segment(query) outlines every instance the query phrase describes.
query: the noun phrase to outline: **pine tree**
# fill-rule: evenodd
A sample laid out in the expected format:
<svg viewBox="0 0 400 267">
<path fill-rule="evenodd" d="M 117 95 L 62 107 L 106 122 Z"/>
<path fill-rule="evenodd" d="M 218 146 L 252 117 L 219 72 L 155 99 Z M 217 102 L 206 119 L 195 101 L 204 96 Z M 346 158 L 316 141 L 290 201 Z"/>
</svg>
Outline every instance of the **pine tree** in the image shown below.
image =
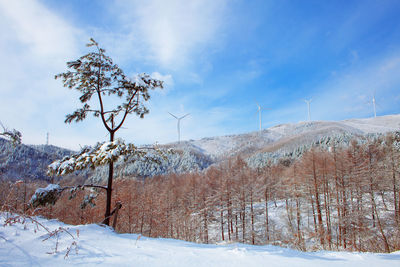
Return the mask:
<svg viewBox="0 0 400 267">
<path fill-rule="evenodd" d="M 135 114 L 141 118 L 150 111 L 143 104 L 150 99 L 149 90 L 163 87 L 163 82 L 152 78 L 147 74 L 143 73 L 135 76 L 132 80 L 127 77 L 119 66 L 113 63 L 113 60 L 105 54 L 105 50 L 99 46 L 97 42 L 91 38 L 87 46 L 95 48 L 94 50 L 74 61 L 67 62 L 68 71 L 55 76 L 56 79 L 61 78 L 64 86 L 70 89 L 75 89 L 81 93 L 79 99 L 82 104 L 81 108 L 66 116 L 65 123 L 77 122 L 82 121 L 90 114 L 100 118 L 103 124 L 110 136 L 110 146 L 114 144 L 115 133 L 121 128 L 129 114 Z M 110 220 L 111 202 L 114 162 L 115 158 L 110 158 L 107 162 L 109 166 L 108 182 L 106 187 L 107 195 L 105 217 L 104 223 L 109 226 Z M 106 104 L 111 104 L 105 100 L 113 100 L 117 96 L 121 102 L 113 108 L 107 109 Z M 96 98 L 97 108 L 92 108 L 92 98 Z"/>
</svg>

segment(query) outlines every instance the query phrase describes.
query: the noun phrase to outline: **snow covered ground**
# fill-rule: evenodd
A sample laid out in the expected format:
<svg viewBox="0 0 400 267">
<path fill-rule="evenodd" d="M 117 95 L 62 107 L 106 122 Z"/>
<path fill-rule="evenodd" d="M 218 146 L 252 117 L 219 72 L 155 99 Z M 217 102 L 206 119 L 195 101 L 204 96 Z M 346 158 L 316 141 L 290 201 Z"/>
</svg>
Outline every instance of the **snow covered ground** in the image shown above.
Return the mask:
<svg viewBox="0 0 400 267">
<path fill-rule="evenodd" d="M 238 244 L 216 245 L 208 245 L 192 243 L 170 239 L 141 238 L 134 234 L 117 234 L 110 229 L 94 224 L 90 225 L 70 226 L 55 220 L 48 220 L 36 218 L 47 230 L 35 223 L 30 222 L 24 224 L 18 223 L 0 227 L 0 266 L 70 266 L 74 265 L 89 266 L 247 266 L 322 266 L 326 267 L 333 266 L 350 266 L 355 267 L 360 266 L 364 267 L 371 266 L 400 266 L 400 251 L 389 254 L 336 252 L 323 251 L 306 253 L 272 246 L 254 246 Z M 60 233 L 49 238 L 49 233 L 58 229 Z M 5 214 L 0 214 L 0 222 L 3 226 L 5 219 Z M 69 256 L 65 258 L 68 247 L 72 247 Z M 71 246 L 75 241 L 78 249 L 76 254 L 75 246 Z M 68 233 L 60 230 L 67 229 Z"/>
</svg>

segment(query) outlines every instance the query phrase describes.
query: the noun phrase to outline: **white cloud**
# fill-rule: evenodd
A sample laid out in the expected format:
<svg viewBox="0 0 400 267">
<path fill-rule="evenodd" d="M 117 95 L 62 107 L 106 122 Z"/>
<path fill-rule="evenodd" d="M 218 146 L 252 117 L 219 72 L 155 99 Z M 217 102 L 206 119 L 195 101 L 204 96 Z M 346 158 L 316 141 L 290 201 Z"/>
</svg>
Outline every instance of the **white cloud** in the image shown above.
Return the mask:
<svg viewBox="0 0 400 267">
<path fill-rule="evenodd" d="M 76 51 L 75 42 L 76 37 L 80 32 L 71 26 L 60 18 L 55 15 L 38 1 L 30 0 L 12 1 L 0 0 L 1 23 L 2 33 L 6 33 L 1 40 L 3 48 L 6 45 L 5 42 L 11 42 L 19 46 L 23 45 L 26 52 L 37 58 L 52 59 L 56 61 L 59 58 L 60 54 L 65 56 L 70 55 Z"/>
<path fill-rule="evenodd" d="M 318 90 L 325 92 L 318 97 L 323 100 L 322 105 L 318 107 L 325 111 L 326 115 L 335 110 L 338 113 L 350 114 L 354 112 L 353 114 L 361 116 L 367 116 L 372 114 L 372 107 L 371 103 L 374 92 L 381 102 L 380 114 L 390 112 L 389 107 L 393 107 L 393 96 L 397 94 L 397 89 L 400 84 L 400 77 L 398 74 L 400 71 L 400 51 L 395 52 L 397 53 L 380 57 L 365 64 L 366 62 L 356 65 L 349 70 L 329 81 Z"/>
<path fill-rule="evenodd" d="M 174 82 L 173 78 L 171 74 L 168 74 L 164 75 L 158 72 L 154 72 L 150 75 L 155 79 L 156 79 L 160 80 L 164 82 L 163 85 L 164 87 L 162 91 L 160 91 L 164 93 L 162 94 L 165 94 L 174 87 Z"/>
<path fill-rule="evenodd" d="M 194 0 L 190 1 L 180 0 L 165 1 L 161 0 L 137 1 L 122 0 L 118 2 L 123 10 L 122 20 L 128 31 L 130 36 L 136 40 L 135 45 L 140 45 L 144 51 L 147 59 L 157 63 L 166 68 L 171 69 L 175 69 L 190 64 L 193 57 L 196 53 L 200 53 L 210 45 L 219 42 L 227 5 L 227 1 L 223 0 Z"/>
<path fill-rule="evenodd" d="M 400 104 L 396 102 L 399 95 L 398 89 L 400 85 L 400 51 L 393 52 L 395 53 L 385 55 L 366 61 L 359 62 L 339 71 L 336 71 L 334 75 L 314 87 L 313 93 L 308 94 L 313 100 L 311 104 L 311 120 L 333 120 L 353 118 L 373 117 L 372 97 L 375 92 L 377 103 L 377 115 L 382 115 L 400 112 Z M 276 122 L 295 122 L 299 120 L 303 121 L 307 119 L 307 107 L 303 100 L 299 99 L 292 101 L 287 105 L 269 113 L 272 118 L 277 118 Z"/>
<path fill-rule="evenodd" d="M 78 54 L 77 45 L 81 32 L 54 14 L 39 2 L 23 0 L 19 1 L 12 1 L 0 0 L 0 30 L 2 34 L 0 38 L 0 57 L 5 64 L 0 64 L 0 78 L 2 85 L 0 92 L 1 103 L 0 108 L 1 120 L 11 127 L 21 130 L 23 135 L 23 141 L 27 143 L 44 143 L 46 131 L 54 132 L 61 128 L 66 111 L 72 109 L 77 101 L 68 101 L 66 96 L 71 94 L 67 89 L 63 89 L 59 81 L 54 81 L 54 75 L 65 69 L 65 62 Z M 66 132 L 58 132 L 60 136 L 64 135 L 64 141 L 61 145 L 71 147 L 68 140 L 74 134 L 69 134 L 67 128 Z"/>
</svg>

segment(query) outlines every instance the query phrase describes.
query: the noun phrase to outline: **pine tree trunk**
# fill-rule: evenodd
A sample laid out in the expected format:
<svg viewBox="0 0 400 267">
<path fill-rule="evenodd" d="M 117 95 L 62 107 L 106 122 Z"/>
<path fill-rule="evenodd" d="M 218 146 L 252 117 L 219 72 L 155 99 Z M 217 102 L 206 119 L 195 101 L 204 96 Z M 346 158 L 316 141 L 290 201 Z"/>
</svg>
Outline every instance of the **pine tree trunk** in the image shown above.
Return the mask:
<svg viewBox="0 0 400 267">
<path fill-rule="evenodd" d="M 375 211 L 376 217 L 376 218 L 379 230 L 381 234 L 383 242 L 384 242 L 385 251 L 386 253 L 390 253 L 390 248 L 385 234 L 384 233 L 380 218 L 379 217 L 378 210 L 377 212 L 376 204 L 373 192 L 370 192 L 372 200 L 373 200 L 372 206 L 374 213 Z"/>
<path fill-rule="evenodd" d="M 153 219 L 153 206 L 152 199 L 150 196 L 150 201 L 149 205 L 150 204 L 149 225 L 149 232 L 148 236 L 151 237 L 152 237 Z"/>
<path fill-rule="evenodd" d="M 396 181 L 396 167 L 395 169 L 396 164 L 395 162 L 393 148 L 389 151 L 391 152 L 391 156 L 392 174 L 393 190 L 394 206 L 395 219 L 398 226 L 400 223 L 400 219 L 399 215 L 400 215 L 399 211 L 400 207 L 400 203 L 398 206 L 397 196 Z"/>
<path fill-rule="evenodd" d="M 206 205 L 206 199 L 204 195 L 203 197 L 203 217 L 204 235 L 204 241 L 207 245 L 209 241 L 208 228 L 208 213 Z"/>
<path fill-rule="evenodd" d="M 324 229 L 323 225 L 321 208 L 319 196 L 318 186 L 316 170 L 314 154 L 313 152 L 313 158 L 312 162 L 313 170 L 313 180 L 315 195 L 315 199 L 317 211 L 318 220 L 320 241 L 322 246 L 324 246 Z"/>
<path fill-rule="evenodd" d="M 337 248 L 341 245 L 342 241 L 342 217 L 340 205 L 339 188 L 339 183 L 337 165 L 337 156 L 335 146 L 333 149 L 334 169 L 335 185 L 336 201 L 337 213 L 338 219 L 337 244 Z"/>
<path fill-rule="evenodd" d="M 23 211 L 24 213 L 27 209 L 27 200 L 26 202 L 27 196 L 27 184 L 25 179 L 24 182 L 24 192 L 23 207 Z"/>
<path fill-rule="evenodd" d="M 238 217 L 236 213 L 235 216 L 235 229 L 236 241 L 239 240 L 238 235 Z"/>
<path fill-rule="evenodd" d="M 380 218 L 378 213 L 375 200 L 374 193 L 372 173 L 372 155 L 371 151 L 368 151 L 369 161 L 369 171 L 370 185 L 369 190 L 370 188 L 370 195 L 371 199 L 372 209 L 373 214 L 372 215 L 376 214 L 376 219 L 379 231 L 380 231 L 384 244 L 385 250 L 386 253 L 390 253 L 390 249 L 385 233 L 384 233 Z M 374 223 L 375 226 L 375 216 L 373 217 Z"/>
<path fill-rule="evenodd" d="M 227 197 L 226 201 L 227 205 L 227 216 L 228 216 L 227 220 L 228 236 L 228 240 L 231 241 L 231 234 L 233 234 L 233 225 L 232 210 L 232 206 L 230 193 L 230 189 L 229 185 L 230 181 L 227 181 Z"/>
<path fill-rule="evenodd" d="M 317 227 L 317 222 L 315 213 L 315 209 L 314 205 L 313 196 L 311 190 L 311 188 L 309 188 L 310 195 L 310 199 L 312 210 L 313 218 L 314 226 L 314 230 L 316 234 L 318 232 Z"/>
<path fill-rule="evenodd" d="M 245 229 L 246 225 L 246 220 L 245 222 L 246 218 L 245 211 L 243 211 L 244 209 L 242 208 L 241 216 L 242 224 L 242 243 L 245 243 L 246 227 Z"/>
<path fill-rule="evenodd" d="M 250 190 L 250 197 L 251 213 L 251 223 L 252 239 L 252 243 L 254 246 L 255 242 L 255 236 L 254 221 L 254 217 L 253 200 L 253 192 L 254 191 Z"/>
<path fill-rule="evenodd" d="M 328 190 L 329 186 L 327 180 L 326 182 L 324 191 L 325 207 L 326 226 L 327 230 L 327 238 L 330 251 L 332 248 L 332 242 L 331 238 L 332 234 L 331 221 L 331 217 L 330 212 L 331 214 L 330 207 L 330 198 L 331 198 Z"/>
<path fill-rule="evenodd" d="M 113 161 L 110 161 L 109 166 L 109 172 L 108 179 L 107 192 L 106 205 L 105 218 L 103 222 L 105 224 L 109 226 L 110 224 L 111 203 L 112 193 L 113 172 L 114 166 Z M 110 134 L 110 142 L 113 142 L 114 140 L 114 132 L 111 131 Z"/>
<path fill-rule="evenodd" d="M 363 212 L 363 208 L 362 210 L 363 205 L 362 198 L 362 192 L 361 183 L 359 183 L 357 189 L 357 195 L 358 193 L 357 200 L 357 208 L 358 226 L 358 251 L 361 252 L 362 250 L 363 245 L 361 235 L 364 227 L 363 226 L 362 218 Z"/>
<path fill-rule="evenodd" d="M 221 233 L 222 241 L 225 241 L 224 230 L 224 224 L 223 209 L 223 198 L 221 193 L 220 202 L 221 209 L 220 211 L 221 227 Z M 229 230 L 228 231 L 229 233 Z"/>
<path fill-rule="evenodd" d="M 400 208 L 400 204 L 399 207 L 397 203 L 397 198 L 396 181 L 395 172 L 393 168 L 393 189 L 394 205 L 394 210 L 396 223 L 399 225 L 399 221 L 400 221 L 398 209 Z"/>
<path fill-rule="evenodd" d="M 345 188 L 345 182 L 343 173 L 342 172 L 341 179 L 341 185 L 342 193 L 341 191 L 342 197 L 341 196 L 342 202 L 342 213 L 341 211 L 342 217 L 342 234 L 343 246 L 346 250 L 347 246 L 347 219 L 348 221 L 347 215 L 348 217 L 347 210 L 347 198 Z"/>
<path fill-rule="evenodd" d="M 301 224 L 300 207 L 300 201 L 299 197 L 296 197 L 296 210 L 297 228 L 298 242 L 302 249 L 304 249 L 303 243 L 302 240 L 301 227 L 300 229 Z"/>
<path fill-rule="evenodd" d="M 291 234 L 292 233 L 294 232 L 293 228 L 292 217 L 292 210 L 293 209 L 289 208 L 289 202 L 287 197 L 285 198 L 286 210 L 288 221 L 288 225 L 290 229 Z"/>
<path fill-rule="evenodd" d="M 265 212 L 266 228 L 266 237 L 268 243 L 270 239 L 269 236 L 269 224 L 268 207 L 268 189 L 266 186 L 265 193 Z"/>
</svg>

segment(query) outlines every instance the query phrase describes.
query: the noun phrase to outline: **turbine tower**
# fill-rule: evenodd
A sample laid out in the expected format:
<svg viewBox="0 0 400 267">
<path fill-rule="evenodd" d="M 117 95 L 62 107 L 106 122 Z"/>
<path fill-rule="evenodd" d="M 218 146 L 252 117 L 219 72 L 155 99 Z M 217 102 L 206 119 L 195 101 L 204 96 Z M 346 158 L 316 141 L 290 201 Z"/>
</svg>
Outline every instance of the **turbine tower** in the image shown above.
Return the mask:
<svg viewBox="0 0 400 267">
<path fill-rule="evenodd" d="M 256 102 L 257 107 L 259 115 L 259 130 L 261 134 L 262 128 L 262 110 L 266 110 L 266 108 L 263 108 Z"/>
<path fill-rule="evenodd" d="M 376 118 L 376 105 L 375 94 L 374 92 L 372 101 L 374 112 L 374 118 Z"/>
<path fill-rule="evenodd" d="M 177 119 L 177 123 L 178 139 L 178 143 L 180 143 L 180 121 L 187 116 L 191 114 L 189 113 L 181 117 L 178 117 L 169 112 L 168 113 L 176 119 Z"/>
<path fill-rule="evenodd" d="M 310 112 L 310 104 L 312 100 L 313 99 L 306 100 L 308 99 L 304 100 L 307 104 L 308 108 L 308 121 L 311 121 Z"/>
<path fill-rule="evenodd" d="M 46 137 L 46 144 L 48 147 L 49 143 L 49 132 L 47 132 Z"/>
</svg>

